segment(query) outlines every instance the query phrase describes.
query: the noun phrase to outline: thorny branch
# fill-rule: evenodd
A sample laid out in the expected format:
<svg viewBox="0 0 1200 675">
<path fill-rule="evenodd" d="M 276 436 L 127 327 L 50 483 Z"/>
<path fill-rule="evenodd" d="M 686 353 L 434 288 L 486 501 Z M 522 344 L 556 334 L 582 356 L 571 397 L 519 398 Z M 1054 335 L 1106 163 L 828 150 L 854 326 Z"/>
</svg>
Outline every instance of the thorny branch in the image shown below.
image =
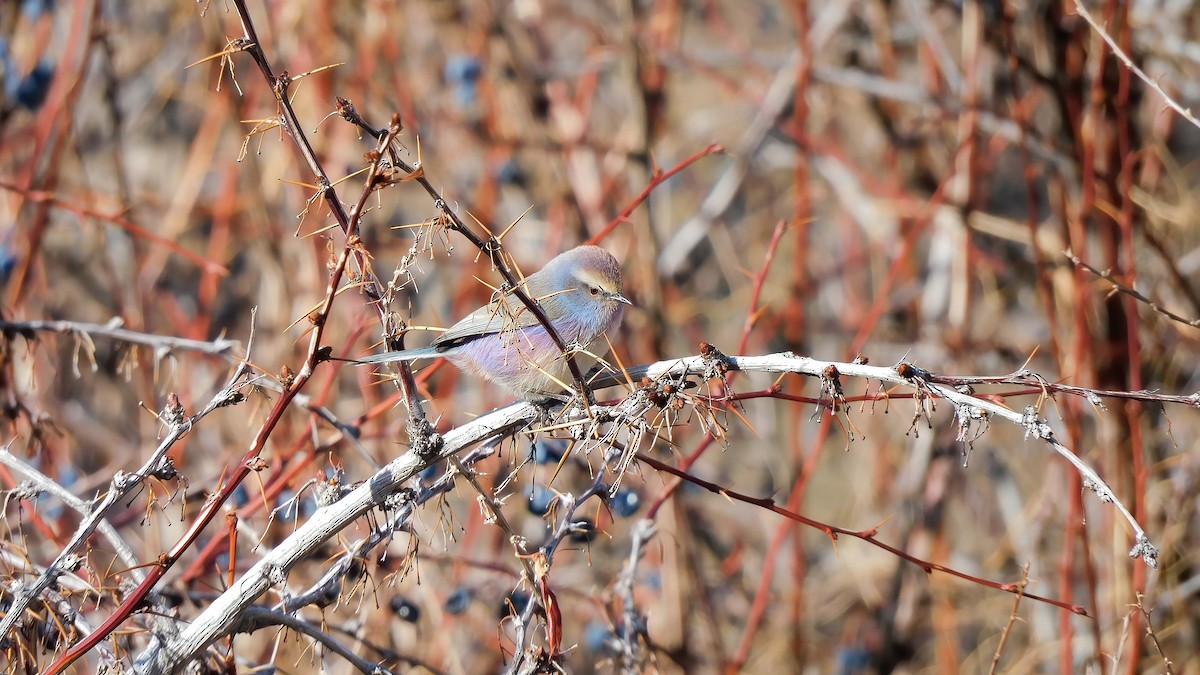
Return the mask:
<svg viewBox="0 0 1200 675">
<path fill-rule="evenodd" d="M 235 370 L 224 387 L 213 396 L 203 409 L 190 417 L 186 415 L 176 396 L 172 395 L 162 418 L 167 425 L 168 432 L 144 464 L 132 473 L 118 472 L 106 493 L 87 509 L 86 516 L 69 541 L 61 550 L 55 560 L 36 581 L 24 587 L 13 599 L 9 610 L 0 622 L 0 636 L 7 635 L 29 607 L 61 574 L 74 571 L 84 563 L 82 552 L 92 534 L 99 528 L 108 531 L 111 527 L 106 520 L 111 510 L 152 476 L 168 480 L 176 477 L 177 473 L 166 453 L 202 419 L 217 409 L 240 403 L 245 398 L 239 391 L 247 384 L 248 366 L 244 360 Z M 140 583 L 145 583 L 147 576 L 140 569 L 133 574 Z M 252 346 L 252 334 L 247 349 Z"/>
<path fill-rule="evenodd" d="M 544 410 L 532 404 L 518 403 L 477 418 L 444 434 L 444 444 L 434 456 L 421 456 L 411 451 L 388 464 L 373 477 L 332 504 L 318 510 L 312 518 L 261 559 L 175 638 L 149 649 L 138 662 L 153 672 L 168 672 L 195 657 L 206 646 L 233 628 L 241 611 L 251 605 L 260 595 L 286 580 L 288 570 L 323 543 L 370 510 L 384 508 L 395 491 L 425 466 L 452 456 L 473 445 L 515 433 L 545 415 Z M 1131 553 L 1153 567 L 1157 562 L 1158 550 L 1150 543 L 1145 533 L 1098 475 L 1057 440 L 1049 425 L 1033 416 L 1018 413 L 988 400 L 963 394 L 948 387 L 926 381 L 930 394 L 959 405 L 969 405 L 1029 430 L 1028 434 L 1042 441 L 1073 464 L 1103 501 L 1112 502 L 1131 524 L 1137 542 Z M 916 387 L 911 377 L 904 377 L 896 368 L 818 361 L 785 352 L 763 356 L 726 356 L 723 360 L 731 371 L 793 373 L 819 378 L 833 365 L 844 376 L 871 379 L 908 387 Z M 717 377 L 711 356 L 701 355 L 629 368 L 632 377 Z M 541 552 L 552 558 L 557 543 L 571 532 L 573 508 L 605 489 L 598 473 L 596 482 L 579 496 L 562 496 L 565 516 Z M 594 419 L 607 419 L 618 424 L 630 422 L 614 415 L 611 406 L 600 405 L 593 408 Z M 527 626 L 534 610 L 527 607 L 520 626 Z M 609 450 L 619 455 L 626 451 L 614 443 Z M 903 552 L 887 546 L 896 556 L 907 557 Z M 520 654 L 513 667 L 525 662 Z M 528 637 L 520 637 L 519 644 L 524 645 Z"/>
</svg>

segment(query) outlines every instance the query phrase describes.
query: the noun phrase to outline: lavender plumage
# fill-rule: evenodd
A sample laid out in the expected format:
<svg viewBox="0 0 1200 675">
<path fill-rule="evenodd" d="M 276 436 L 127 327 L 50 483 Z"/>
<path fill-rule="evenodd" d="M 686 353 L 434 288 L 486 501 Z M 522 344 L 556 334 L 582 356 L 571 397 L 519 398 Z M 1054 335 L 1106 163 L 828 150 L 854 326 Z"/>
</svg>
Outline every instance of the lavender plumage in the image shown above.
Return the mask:
<svg viewBox="0 0 1200 675">
<path fill-rule="evenodd" d="M 540 398 L 563 391 L 563 384 L 570 385 L 572 378 L 565 358 L 536 317 L 515 297 L 507 295 L 476 310 L 453 326 L 426 348 L 389 352 L 361 359 L 360 363 L 381 363 L 445 357 L 464 372 L 482 376 L 526 399 Z M 524 287 L 528 294 L 536 299 L 559 336 L 569 348 L 576 346 L 575 361 L 584 373 L 610 348 L 605 336 L 621 323 L 625 304 L 631 304 L 622 294 L 622 278 L 619 264 L 609 252 L 596 246 L 580 246 L 558 255 L 537 272 L 526 277 Z"/>
</svg>

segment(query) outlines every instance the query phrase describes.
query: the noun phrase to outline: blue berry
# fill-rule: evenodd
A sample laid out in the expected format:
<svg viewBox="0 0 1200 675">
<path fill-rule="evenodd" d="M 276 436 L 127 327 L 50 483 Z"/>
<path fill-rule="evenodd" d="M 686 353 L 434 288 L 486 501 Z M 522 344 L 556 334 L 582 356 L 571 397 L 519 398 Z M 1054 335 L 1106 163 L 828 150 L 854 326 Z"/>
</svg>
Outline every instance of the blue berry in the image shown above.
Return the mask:
<svg viewBox="0 0 1200 675">
<path fill-rule="evenodd" d="M 318 506 L 315 499 L 310 492 L 299 499 L 299 515 L 301 519 L 307 519 L 314 515 L 318 509 Z"/>
<path fill-rule="evenodd" d="M 594 540 L 597 533 L 597 529 L 594 523 L 589 518 L 581 518 L 572 522 L 570 536 L 573 541 L 584 543 L 588 543 Z"/>
<path fill-rule="evenodd" d="M 420 610 L 418 606 L 401 596 L 394 596 L 391 600 L 390 604 L 392 610 L 399 619 L 410 623 L 414 623 L 420 619 Z"/>
<path fill-rule="evenodd" d="M 16 268 L 19 260 L 13 251 L 4 245 L 0 245 L 0 286 L 6 283 L 12 273 Z"/>
<path fill-rule="evenodd" d="M 587 649 L 593 652 L 603 652 L 610 649 L 610 644 L 615 636 L 610 626 L 605 622 L 593 620 L 586 625 L 583 643 Z"/>
<path fill-rule="evenodd" d="M 444 70 L 444 77 L 449 83 L 473 82 L 479 79 L 482 73 L 482 66 L 478 58 L 469 54 L 455 54 L 447 60 Z"/>
<path fill-rule="evenodd" d="M 422 481 L 426 483 L 434 483 L 441 473 L 441 462 L 435 462 L 419 472 L 419 476 Z"/>
<path fill-rule="evenodd" d="M 445 603 L 445 611 L 452 615 L 461 615 L 468 609 L 471 599 L 471 593 L 466 587 L 458 587 L 450 594 Z"/>
<path fill-rule="evenodd" d="M 41 61 L 30 73 L 20 80 L 16 87 L 14 95 L 17 104 L 30 110 L 35 110 L 40 107 L 45 100 L 54 76 L 55 66 L 46 61 Z"/>
<path fill-rule="evenodd" d="M 626 643 L 636 642 L 639 636 L 644 635 L 648 632 L 648 628 L 644 616 L 636 614 L 631 625 L 622 621 L 614 638 Z"/>
<path fill-rule="evenodd" d="M 249 490 L 246 488 L 244 483 L 237 486 L 231 496 L 230 500 L 235 508 L 241 508 L 248 504 L 251 498 Z"/>
<path fill-rule="evenodd" d="M 52 12 L 54 8 L 54 4 L 53 0 L 23 0 L 21 7 L 21 11 L 25 18 L 31 21 L 37 20 L 44 14 Z"/>
<path fill-rule="evenodd" d="M 838 648 L 835 656 L 835 660 L 838 665 L 838 672 L 843 673 L 847 673 L 866 672 L 871 665 L 871 655 L 867 650 L 860 646 L 843 646 Z"/>
<path fill-rule="evenodd" d="M 510 158 L 498 167 L 496 171 L 496 178 L 500 183 L 513 185 L 524 188 L 526 181 L 525 175 L 519 163 L 515 159 Z"/>
<path fill-rule="evenodd" d="M 276 509 L 273 514 L 278 518 L 285 519 L 292 519 L 297 517 L 298 511 L 296 496 L 295 492 L 289 489 L 284 489 L 277 495 Z"/>
<path fill-rule="evenodd" d="M 478 96 L 478 81 L 482 72 L 482 66 L 477 58 L 470 55 L 460 54 L 452 57 L 448 60 L 444 69 L 444 76 L 447 82 L 451 85 L 458 103 L 462 108 L 469 108 L 476 103 Z"/>
<path fill-rule="evenodd" d="M 520 590 L 513 590 L 507 594 L 500 604 L 498 611 L 498 616 L 501 620 L 512 615 L 520 616 L 525 610 L 531 599 L 529 594 Z"/>
<path fill-rule="evenodd" d="M 611 498 L 611 507 L 618 516 L 625 517 L 629 517 L 637 513 L 641 505 L 641 496 L 636 490 L 622 488 L 617 491 L 616 495 Z"/>
<path fill-rule="evenodd" d="M 548 513 L 554 501 L 557 497 L 556 493 L 546 486 L 539 484 L 534 484 L 528 495 L 527 501 L 529 510 L 532 514 L 539 516 L 544 516 Z"/>
<path fill-rule="evenodd" d="M 557 464 L 562 458 L 566 450 L 567 442 L 557 439 L 541 439 L 533 443 L 533 453 L 534 461 L 539 464 Z"/>
</svg>

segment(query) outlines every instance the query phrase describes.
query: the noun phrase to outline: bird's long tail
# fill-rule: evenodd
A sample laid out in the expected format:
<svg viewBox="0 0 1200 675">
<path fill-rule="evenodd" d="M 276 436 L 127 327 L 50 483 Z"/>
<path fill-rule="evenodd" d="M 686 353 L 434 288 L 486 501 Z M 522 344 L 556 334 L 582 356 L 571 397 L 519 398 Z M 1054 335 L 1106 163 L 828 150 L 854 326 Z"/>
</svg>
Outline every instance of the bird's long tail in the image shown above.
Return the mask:
<svg viewBox="0 0 1200 675">
<path fill-rule="evenodd" d="M 415 360 L 437 358 L 444 354 L 435 347 L 428 347 L 387 352 L 373 355 L 356 360 L 356 363 L 363 364 L 371 364 L 386 363 L 400 361 L 411 361 Z"/>
</svg>

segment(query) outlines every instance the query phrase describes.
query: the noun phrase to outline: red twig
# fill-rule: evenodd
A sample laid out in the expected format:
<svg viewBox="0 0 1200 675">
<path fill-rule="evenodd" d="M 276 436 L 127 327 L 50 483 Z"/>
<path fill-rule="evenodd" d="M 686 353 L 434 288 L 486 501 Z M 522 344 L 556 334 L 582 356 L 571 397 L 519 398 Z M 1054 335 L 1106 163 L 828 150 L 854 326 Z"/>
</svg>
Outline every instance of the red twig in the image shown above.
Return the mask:
<svg viewBox="0 0 1200 675">
<path fill-rule="evenodd" d="M 727 498 L 756 506 L 780 515 L 790 520 L 820 531 L 834 541 L 841 535 L 852 537 L 889 552 L 897 557 L 920 567 L 928 574 L 937 571 L 986 587 L 1019 595 L 1066 610 L 1077 615 L 1088 616 L 1087 611 L 1081 606 L 1024 592 L 1022 583 L 1003 583 L 985 579 L 919 558 L 878 540 L 878 529 L 858 531 L 831 525 L 806 517 L 789 508 L 779 506 L 772 498 L 756 498 L 726 488 L 718 484 L 701 479 L 644 454 L 637 453 L 638 460 L 666 473 Z M 734 664 L 740 664 L 745 661 L 735 656 Z"/>
<path fill-rule="evenodd" d="M 588 244 L 597 244 L 628 218 L 637 207 L 648 198 L 650 194 L 656 187 L 703 157 L 713 154 L 725 152 L 723 146 L 716 144 L 711 144 L 705 148 L 682 161 L 671 169 L 665 172 L 656 169 L 650 181 L 640 194 L 632 201 L 611 221 L 598 233 L 588 240 Z"/>
</svg>

